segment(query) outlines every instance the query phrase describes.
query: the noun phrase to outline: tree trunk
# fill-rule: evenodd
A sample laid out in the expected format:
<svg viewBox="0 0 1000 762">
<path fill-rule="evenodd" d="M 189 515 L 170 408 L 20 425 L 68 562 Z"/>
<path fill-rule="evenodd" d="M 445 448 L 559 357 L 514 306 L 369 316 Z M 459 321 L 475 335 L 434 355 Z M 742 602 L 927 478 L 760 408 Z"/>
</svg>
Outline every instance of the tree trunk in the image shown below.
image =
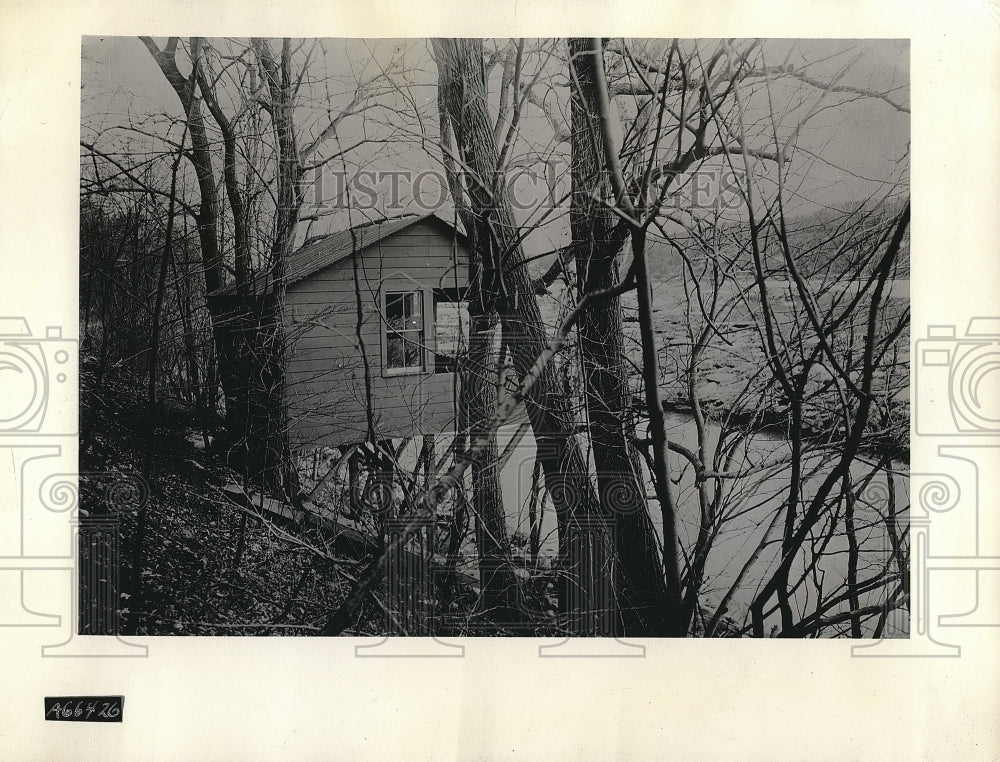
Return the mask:
<svg viewBox="0 0 1000 762">
<path fill-rule="evenodd" d="M 456 145 L 467 173 L 465 193 L 454 201 L 465 213 L 462 219 L 483 263 L 481 288 L 485 299 L 494 298 L 499 313 L 505 342 L 511 353 L 516 373 L 523 379 L 546 347 L 547 340 L 504 183 L 498 180 L 499 153 L 488 115 L 482 40 L 472 39 L 434 39 L 433 46 L 439 73 L 439 98 L 454 131 Z M 542 369 L 525 402 L 547 486 L 558 516 L 561 555 L 566 558 L 566 528 L 580 516 L 599 515 L 600 508 L 590 481 L 587 463 L 573 435 L 574 423 L 569 401 L 559 390 L 552 363 Z M 564 613 L 568 604 L 569 588 L 564 585 L 560 599 Z M 573 569 L 566 569 L 567 583 L 573 585 Z M 600 604 L 610 608 L 610 600 Z M 452 180 L 453 193 L 458 182 Z"/>
<path fill-rule="evenodd" d="M 465 436 L 471 442 L 481 433 L 497 405 L 497 387 L 492 383 L 503 349 L 502 341 L 499 356 L 492 351 L 497 320 L 495 294 L 484 287 L 485 265 L 474 215 L 459 201 L 457 205 L 470 242 L 468 309 L 470 324 L 470 346 L 466 357 L 460 366 L 459 430 L 456 440 L 456 454 L 465 450 Z M 481 612 L 492 612 L 492 617 L 519 621 L 521 617 L 521 597 L 515 574 L 509 560 L 509 541 L 497 463 L 498 453 L 495 434 L 490 434 L 482 456 L 472 467 L 473 507 L 480 573 L 480 596 L 478 607 Z M 455 149 L 448 106 L 444 96 L 445 90 L 440 88 L 438 102 L 440 114 L 441 144 L 452 194 L 457 199 L 465 199 L 465 192 L 451 152 Z"/>
<path fill-rule="evenodd" d="M 630 403 L 626 378 L 621 308 L 618 297 L 598 303 L 580 317 L 579 328 L 583 378 L 601 506 L 605 513 L 614 517 L 617 547 L 627 606 L 622 602 L 626 633 L 641 635 L 663 634 L 665 621 L 666 587 L 654 530 L 646 505 L 642 473 L 638 458 L 627 441 L 623 420 Z M 588 40 L 570 39 L 572 142 L 571 232 L 579 295 L 613 286 L 618 282 L 617 257 L 627 237 L 627 228 L 601 200 L 611 197 L 601 142 L 601 128 L 594 82 L 595 59 Z"/>
<path fill-rule="evenodd" d="M 497 443 L 494 435 L 480 459 L 472 465 L 472 484 L 476 539 L 479 557 L 480 583 L 479 610 L 495 619 L 518 622 L 520 607 L 517 580 L 509 559 L 509 541 L 499 476 Z M 460 423 L 463 430 L 470 430 L 470 439 L 475 439 L 482 431 L 496 405 L 497 391 L 492 379 L 495 373 L 497 357 L 492 350 L 495 321 L 485 314 L 479 295 L 473 295 L 469 302 L 470 328 L 470 347 L 461 378 Z M 469 269 L 475 269 L 479 263 L 472 261 Z M 470 272 L 470 282 L 477 282 Z"/>
<path fill-rule="evenodd" d="M 288 468 L 288 442 L 283 410 L 284 357 L 280 323 L 282 293 L 271 299 L 258 299 L 249 293 L 248 257 L 242 203 L 236 183 L 232 146 L 224 139 L 226 182 L 232 208 L 237 218 L 237 291 L 245 298 L 245 315 L 238 325 L 223 330 L 219 328 L 219 313 L 209 300 L 220 382 L 225 396 L 227 429 L 234 444 L 229 453 L 236 456 L 232 465 L 278 495 L 290 497 L 295 493 L 294 469 Z M 222 287 L 222 255 L 219 243 L 220 207 L 211 147 L 199 98 L 195 97 L 201 50 L 200 38 L 191 38 L 192 75 L 183 77 L 175 61 L 179 38 L 171 37 L 162 51 L 150 37 L 140 38 L 176 94 L 185 113 L 192 147 L 186 155 L 194 166 L 201 200 L 196 218 L 204 268 L 206 294 Z M 288 166 L 298 166 L 294 151 L 289 151 L 288 140 L 294 149 L 290 98 L 280 99 L 289 92 L 288 76 L 283 91 L 279 80 L 275 89 L 282 108 L 275 108 L 275 129 L 279 139 L 279 204 L 274 253 L 278 265 L 275 282 L 280 282 L 280 268 L 290 251 L 299 208 L 294 202 L 297 178 L 286 170 Z M 229 126 L 220 110 L 215 116 L 224 132 Z M 214 114 L 218 106 L 210 97 Z"/>
<path fill-rule="evenodd" d="M 267 40 L 254 40 L 270 93 L 271 115 L 278 148 L 277 199 L 275 237 L 272 246 L 273 319 L 265 322 L 264 353 L 269 371 L 263 378 L 261 421 L 265 446 L 263 482 L 276 493 L 295 499 L 299 489 L 296 469 L 291 457 L 288 434 L 289 421 L 285 397 L 285 338 L 283 328 L 284 279 L 285 265 L 294 250 L 295 234 L 302 203 L 301 181 L 302 171 L 295 135 L 293 79 L 291 68 L 291 46 L 289 38 L 284 38 L 279 61 L 274 60 Z"/>
</svg>

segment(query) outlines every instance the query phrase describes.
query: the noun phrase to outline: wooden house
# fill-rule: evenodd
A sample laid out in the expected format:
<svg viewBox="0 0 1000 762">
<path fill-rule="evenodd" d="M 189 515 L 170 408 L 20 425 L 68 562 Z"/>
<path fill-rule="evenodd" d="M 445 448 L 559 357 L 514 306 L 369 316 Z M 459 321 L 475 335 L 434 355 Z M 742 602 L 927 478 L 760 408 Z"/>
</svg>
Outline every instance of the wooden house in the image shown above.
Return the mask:
<svg viewBox="0 0 1000 762">
<path fill-rule="evenodd" d="M 461 324 L 467 327 L 462 302 L 467 284 L 469 253 L 465 236 L 437 215 L 401 217 L 341 231 L 312 240 L 291 256 L 286 268 L 282 319 L 286 341 L 286 388 L 291 448 L 298 450 L 358 443 L 367 439 L 369 407 L 377 440 L 456 430 L 457 404 L 455 358 Z M 231 286 L 212 292 L 215 313 L 239 314 L 242 301 Z M 258 294 L 267 291 L 257 283 L 253 290 Z"/>
</svg>

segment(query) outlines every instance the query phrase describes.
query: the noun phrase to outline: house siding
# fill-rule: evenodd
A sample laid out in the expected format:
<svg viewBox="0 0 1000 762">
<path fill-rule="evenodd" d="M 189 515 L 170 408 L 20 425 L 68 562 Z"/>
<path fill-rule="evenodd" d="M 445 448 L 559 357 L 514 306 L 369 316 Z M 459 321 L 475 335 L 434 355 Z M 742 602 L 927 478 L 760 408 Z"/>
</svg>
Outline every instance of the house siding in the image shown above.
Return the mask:
<svg viewBox="0 0 1000 762">
<path fill-rule="evenodd" d="M 457 409 L 453 374 L 434 374 L 433 289 L 466 287 L 468 260 L 466 249 L 454 241 L 444 225 L 427 219 L 405 229 L 364 250 L 357 258 L 363 313 L 360 337 L 369 359 L 375 430 L 377 438 L 392 438 L 454 430 Z M 366 400 L 363 359 L 356 333 L 356 294 L 352 261 L 349 257 L 288 286 L 284 300 L 286 335 L 288 340 L 286 387 L 289 410 L 291 447 L 298 449 L 356 443 L 367 438 Z M 383 324 L 380 314 L 383 292 L 422 290 L 426 371 L 415 375 L 386 376 L 383 372 Z"/>
</svg>

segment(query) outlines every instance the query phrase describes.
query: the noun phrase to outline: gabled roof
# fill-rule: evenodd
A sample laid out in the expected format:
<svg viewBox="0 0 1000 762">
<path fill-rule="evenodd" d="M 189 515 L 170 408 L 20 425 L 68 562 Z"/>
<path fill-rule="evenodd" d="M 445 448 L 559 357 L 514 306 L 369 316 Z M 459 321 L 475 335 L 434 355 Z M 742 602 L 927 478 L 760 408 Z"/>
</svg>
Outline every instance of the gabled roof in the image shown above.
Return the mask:
<svg viewBox="0 0 1000 762">
<path fill-rule="evenodd" d="M 360 252 L 397 233 L 419 222 L 432 221 L 446 228 L 450 234 L 455 234 L 463 244 L 468 244 L 465 235 L 454 228 L 450 222 L 431 212 L 425 215 L 413 215 L 390 219 L 375 223 L 367 223 L 329 234 L 309 242 L 292 254 L 286 264 L 285 275 L 286 286 L 301 281 L 319 270 L 332 265 L 349 257 L 354 250 Z M 261 294 L 270 281 L 267 273 L 260 273 L 254 277 L 250 293 Z M 209 298 L 236 294 L 236 284 L 229 284 L 210 293 Z"/>
</svg>

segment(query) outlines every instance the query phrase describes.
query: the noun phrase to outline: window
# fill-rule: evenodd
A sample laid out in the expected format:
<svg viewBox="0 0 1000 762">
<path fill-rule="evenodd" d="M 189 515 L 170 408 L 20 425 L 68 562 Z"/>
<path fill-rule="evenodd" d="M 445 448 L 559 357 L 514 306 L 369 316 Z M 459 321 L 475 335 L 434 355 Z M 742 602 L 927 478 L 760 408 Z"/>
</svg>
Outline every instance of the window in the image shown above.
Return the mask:
<svg viewBox="0 0 1000 762">
<path fill-rule="evenodd" d="M 385 293 L 384 313 L 385 325 L 384 348 L 384 369 L 388 375 L 398 375 L 408 373 L 418 373 L 424 371 L 424 351 L 423 293 L 419 290 L 409 292 L 389 292 Z"/>
<path fill-rule="evenodd" d="M 468 348 L 469 321 L 467 304 L 464 300 L 464 291 L 456 289 L 435 289 L 434 295 L 435 373 L 451 373 L 456 370 L 458 358 Z"/>
</svg>

